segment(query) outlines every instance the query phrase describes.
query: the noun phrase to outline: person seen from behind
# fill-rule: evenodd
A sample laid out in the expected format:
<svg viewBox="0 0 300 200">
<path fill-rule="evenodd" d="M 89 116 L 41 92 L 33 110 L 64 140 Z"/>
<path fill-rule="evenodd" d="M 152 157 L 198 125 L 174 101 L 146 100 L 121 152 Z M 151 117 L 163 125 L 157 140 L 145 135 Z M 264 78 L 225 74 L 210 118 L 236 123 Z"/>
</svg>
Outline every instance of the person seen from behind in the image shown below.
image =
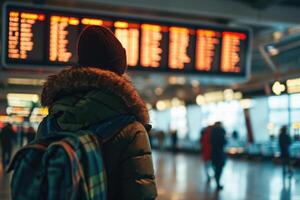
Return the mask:
<svg viewBox="0 0 300 200">
<path fill-rule="evenodd" d="M 214 169 L 215 179 L 217 185 L 217 189 L 219 190 L 223 189 L 223 187 L 220 183 L 221 176 L 222 174 L 226 159 L 226 155 L 224 149 L 225 146 L 227 142 L 226 139 L 226 133 L 223 127 L 221 122 L 216 122 L 213 126 L 211 130 L 211 139 L 210 137 L 211 145 L 211 156 L 212 164 Z"/>
<path fill-rule="evenodd" d="M 279 145 L 281 154 L 281 158 L 283 167 L 283 175 L 289 175 L 290 178 L 293 174 L 292 171 L 290 163 L 290 157 L 289 148 L 291 144 L 291 138 L 289 135 L 287 126 L 286 125 L 281 127 L 279 137 Z"/>
<path fill-rule="evenodd" d="M 16 164 L 12 166 L 14 173 L 12 188 L 15 199 L 28 199 L 32 200 L 44 198 L 51 200 L 63 199 L 84 200 L 154 200 L 157 196 L 157 192 L 150 145 L 147 132 L 150 131 L 149 116 L 146 106 L 126 74 L 127 69 L 126 58 L 126 52 L 119 41 L 109 29 L 101 26 L 87 26 L 80 35 L 78 42 L 78 65 L 63 70 L 59 73 L 48 77 L 44 85 L 41 97 L 41 104 L 49 109 L 49 114 L 40 124 L 34 141 L 29 146 L 33 149 L 39 147 L 39 151 L 32 151 L 36 157 L 41 155 L 42 150 L 41 145 L 55 139 L 55 142 L 50 144 L 40 162 L 33 160 L 35 170 L 18 165 L 23 156 L 16 156 Z M 44 174 L 46 168 L 46 178 L 42 179 L 39 173 L 35 177 L 36 184 L 24 187 L 25 179 L 17 175 L 22 173 L 22 167 L 25 171 L 31 171 L 31 179 L 38 169 Z M 27 190 L 21 190 L 28 198 L 20 195 L 21 185 Z M 30 152 L 29 147 L 23 150 L 23 154 L 27 157 L 26 150 Z M 35 188 L 45 186 L 40 191 Z M 37 165 L 36 163 L 47 163 L 45 165 Z M 57 141 L 60 136 L 66 138 Z M 28 159 L 33 159 L 29 153 Z M 65 176 L 71 171 L 75 171 L 69 175 Z M 28 162 L 23 162 L 25 166 Z M 48 181 L 43 183 L 44 179 Z"/>
<path fill-rule="evenodd" d="M 127 76 L 126 52 L 119 40 L 114 35 L 109 29 L 99 26 L 90 26 L 83 30 L 79 38 L 78 45 L 78 60 L 79 65 L 63 71 L 56 75 L 49 77 L 44 87 L 42 95 L 42 104 L 50 108 L 49 116 L 56 121 L 56 123 L 63 130 L 73 131 L 96 125 L 102 125 L 107 126 L 106 130 L 115 134 L 105 142 L 102 149 L 107 176 L 108 200 L 142 200 L 155 199 L 157 194 L 150 146 L 146 129 L 149 122 L 149 115 L 145 104 Z M 127 120 L 128 117 L 133 117 L 134 121 L 122 128 L 122 120 Z"/>
</svg>

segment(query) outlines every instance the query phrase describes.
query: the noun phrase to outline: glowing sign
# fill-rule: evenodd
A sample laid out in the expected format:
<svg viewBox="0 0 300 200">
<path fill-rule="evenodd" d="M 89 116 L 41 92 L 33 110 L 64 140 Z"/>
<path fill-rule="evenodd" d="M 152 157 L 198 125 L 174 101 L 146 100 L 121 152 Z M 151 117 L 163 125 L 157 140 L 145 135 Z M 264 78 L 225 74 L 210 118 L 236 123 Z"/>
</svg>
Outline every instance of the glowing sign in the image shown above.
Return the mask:
<svg viewBox="0 0 300 200">
<path fill-rule="evenodd" d="M 39 96 L 36 94 L 28 94 L 12 93 L 8 93 L 7 96 L 8 105 L 12 107 L 32 107 L 33 103 L 37 103 L 39 100 Z"/>
<path fill-rule="evenodd" d="M 79 23 L 79 19 L 77 18 L 61 16 L 55 16 L 55 15 L 50 17 L 50 39 L 49 60 L 51 61 L 58 62 L 75 62 L 76 60 L 76 43 L 74 42 L 69 42 L 72 41 L 76 41 L 77 38 L 79 33 L 77 29 L 73 26 L 77 26 Z"/>
<path fill-rule="evenodd" d="M 195 63 L 196 70 L 203 71 L 218 71 L 219 67 L 220 51 L 221 44 L 220 46 L 221 34 L 221 33 L 216 31 L 210 30 L 197 30 L 197 35 L 196 56 L 196 65 Z"/>
<path fill-rule="evenodd" d="M 14 115 L 18 116 L 27 117 L 30 115 L 30 108 L 22 107 L 7 107 L 7 110 L 6 108 L 7 115 Z"/>
<path fill-rule="evenodd" d="M 241 61 L 244 60 L 240 57 L 244 55 L 241 55 L 240 52 L 241 48 L 245 45 L 244 42 L 247 38 L 246 34 L 242 33 L 230 32 L 223 32 L 222 48 L 221 69 L 222 72 L 230 72 L 239 73 L 242 69 L 241 65 Z"/>
<path fill-rule="evenodd" d="M 6 122 L 13 123 L 22 123 L 24 122 L 24 118 L 20 116 L 14 116 L 0 115 L 0 122 L 3 122 L 8 123 Z"/>
<path fill-rule="evenodd" d="M 83 18 L 81 21 L 82 24 L 85 25 L 95 25 L 99 26 L 103 25 L 103 20 L 97 19 Z"/>
<path fill-rule="evenodd" d="M 35 94 L 31 94 L 15 93 L 9 93 L 8 92 L 7 97 L 8 100 L 17 99 L 25 101 L 30 101 L 35 102 L 35 103 L 39 101 L 39 95 Z"/>
<path fill-rule="evenodd" d="M 169 68 L 172 69 L 183 69 L 186 67 L 192 68 L 192 53 L 193 55 L 192 48 L 191 50 L 193 40 L 192 35 L 194 35 L 194 30 L 191 30 L 187 28 L 179 27 L 170 27 L 169 32 Z"/>
<path fill-rule="evenodd" d="M 164 50 L 166 49 L 164 46 L 165 40 L 165 36 L 164 32 L 167 32 L 167 27 L 163 27 L 159 25 L 147 24 L 142 24 L 141 27 L 141 63 L 140 63 L 142 67 L 147 67 L 156 68 L 164 66 L 165 64 L 163 59 L 165 58 L 164 54 Z"/>
<path fill-rule="evenodd" d="M 290 79 L 286 81 L 287 88 L 287 92 L 290 93 L 299 93 L 300 91 L 300 78 L 295 78 L 297 79 Z"/>
<path fill-rule="evenodd" d="M 44 38 L 43 35 L 37 37 L 38 33 L 43 30 L 43 25 L 42 25 L 45 20 L 45 15 L 40 13 L 12 11 L 8 12 L 8 40 L 7 45 L 8 59 L 15 60 L 13 59 L 24 60 L 31 60 L 40 61 L 44 58 L 42 52 L 44 47 L 43 42 Z"/>
<path fill-rule="evenodd" d="M 281 95 L 286 89 L 285 85 L 280 83 L 281 82 L 277 81 L 273 84 L 272 89 L 273 93 L 277 95 Z"/>
<path fill-rule="evenodd" d="M 243 96 L 241 92 L 235 92 L 231 89 L 227 89 L 223 91 L 217 91 L 205 93 L 202 95 L 198 95 L 196 98 L 196 103 L 199 105 L 201 105 L 209 103 L 225 101 L 238 100 L 242 99 Z"/>
<path fill-rule="evenodd" d="M 248 30 L 235 28 L 217 27 L 209 26 L 205 25 L 181 24 L 130 17 L 117 17 L 107 14 L 84 12 L 74 9 L 59 9 L 51 6 L 45 7 L 14 3 L 8 3 L 4 5 L 3 40 L 3 51 L 2 55 L 4 67 L 34 67 L 38 68 L 43 67 L 77 65 L 77 54 L 76 44 L 81 31 L 87 26 L 91 25 L 98 26 L 104 26 L 110 28 L 126 50 L 127 62 L 130 70 L 136 70 L 158 72 L 179 72 L 195 74 L 237 75 L 235 76 L 245 77 L 247 72 L 250 48 L 250 34 Z"/>
<path fill-rule="evenodd" d="M 138 65 L 139 53 L 139 25 L 137 24 L 130 23 L 118 21 L 114 23 L 116 37 L 119 39 L 123 46 L 126 50 L 127 60 L 127 64 L 130 66 L 136 66 Z"/>
</svg>

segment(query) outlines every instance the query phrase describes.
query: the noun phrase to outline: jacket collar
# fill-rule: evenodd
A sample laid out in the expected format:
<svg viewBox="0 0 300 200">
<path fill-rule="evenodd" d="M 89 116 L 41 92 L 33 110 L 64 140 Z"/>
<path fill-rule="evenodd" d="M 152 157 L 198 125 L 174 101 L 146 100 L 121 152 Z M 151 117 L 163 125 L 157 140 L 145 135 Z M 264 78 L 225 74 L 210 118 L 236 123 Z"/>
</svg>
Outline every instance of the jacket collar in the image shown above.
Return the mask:
<svg viewBox="0 0 300 200">
<path fill-rule="evenodd" d="M 41 102 L 43 106 L 51 108 L 51 107 L 59 97 L 71 94 L 77 91 L 88 91 L 94 89 L 98 89 L 105 92 L 114 94 L 122 99 L 125 103 L 131 113 L 135 116 L 138 121 L 145 125 L 145 124 L 149 123 L 149 115 L 145 104 L 132 84 L 128 77 L 124 76 L 120 76 L 112 72 L 96 68 L 91 67 L 83 68 L 75 67 L 63 70 L 58 74 L 49 76 L 47 80 L 44 85 L 41 97 Z"/>
</svg>

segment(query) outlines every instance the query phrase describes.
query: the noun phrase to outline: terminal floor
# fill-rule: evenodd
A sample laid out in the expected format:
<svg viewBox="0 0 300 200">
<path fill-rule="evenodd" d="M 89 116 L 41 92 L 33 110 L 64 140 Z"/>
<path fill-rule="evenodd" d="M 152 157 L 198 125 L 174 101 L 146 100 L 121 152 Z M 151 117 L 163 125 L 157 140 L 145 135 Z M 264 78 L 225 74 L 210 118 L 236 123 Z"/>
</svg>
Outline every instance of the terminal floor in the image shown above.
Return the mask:
<svg viewBox="0 0 300 200">
<path fill-rule="evenodd" d="M 157 179 L 159 196 L 157 200 L 300 200 L 300 169 L 296 170 L 292 179 L 282 178 L 281 166 L 275 166 L 269 162 L 252 162 L 240 160 L 236 160 L 228 159 L 222 179 L 224 189 L 216 193 L 214 181 L 208 184 L 203 170 L 204 165 L 197 155 L 178 154 L 174 155 L 170 153 L 154 151 L 153 156 Z M 0 200 L 9 200 L 9 177 L 3 173 L 0 165 Z"/>
<path fill-rule="evenodd" d="M 282 171 L 280 166 L 275 166 L 270 162 L 253 162 L 238 160 L 228 160 L 224 169 L 222 180 L 224 188 L 221 192 L 216 192 L 214 182 L 207 184 L 205 175 L 203 169 L 204 165 L 199 156 L 194 155 L 178 154 L 174 156 L 170 153 L 164 153 L 154 152 L 154 161 L 158 183 L 159 193 L 159 200 L 300 200 L 300 170 L 295 171 L 295 176 L 291 179 L 287 179 L 283 180 L 282 175 Z"/>
</svg>

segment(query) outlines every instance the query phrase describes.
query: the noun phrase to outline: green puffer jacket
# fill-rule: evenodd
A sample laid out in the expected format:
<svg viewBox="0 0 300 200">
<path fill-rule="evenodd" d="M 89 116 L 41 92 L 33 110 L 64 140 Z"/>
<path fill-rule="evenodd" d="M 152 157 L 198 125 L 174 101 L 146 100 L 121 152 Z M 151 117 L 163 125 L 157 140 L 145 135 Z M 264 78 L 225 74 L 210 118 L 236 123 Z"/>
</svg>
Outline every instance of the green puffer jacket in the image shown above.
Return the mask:
<svg viewBox="0 0 300 200">
<path fill-rule="evenodd" d="M 44 86 L 42 94 L 42 105 L 49 107 L 49 117 L 55 120 L 57 125 L 63 130 L 70 131 L 77 131 L 91 126 L 96 125 L 122 114 L 129 114 L 134 116 L 136 120 L 125 127 L 113 127 L 108 131 L 113 131 L 112 136 L 105 141 L 103 145 L 103 155 L 107 173 L 108 185 L 108 200 L 138 200 L 155 199 L 157 195 L 151 152 L 147 132 L 145 127 L 149 120 L 148 112 L 144 103 L 129 80 L 123 76 L 119 76 L 111 72 L 94 68 L 70 68 L 63 71 L 56 75 L 50 76 Z M 40 128 L 37 137 L 42 137 L 44 133 Z"/>
</svg>

